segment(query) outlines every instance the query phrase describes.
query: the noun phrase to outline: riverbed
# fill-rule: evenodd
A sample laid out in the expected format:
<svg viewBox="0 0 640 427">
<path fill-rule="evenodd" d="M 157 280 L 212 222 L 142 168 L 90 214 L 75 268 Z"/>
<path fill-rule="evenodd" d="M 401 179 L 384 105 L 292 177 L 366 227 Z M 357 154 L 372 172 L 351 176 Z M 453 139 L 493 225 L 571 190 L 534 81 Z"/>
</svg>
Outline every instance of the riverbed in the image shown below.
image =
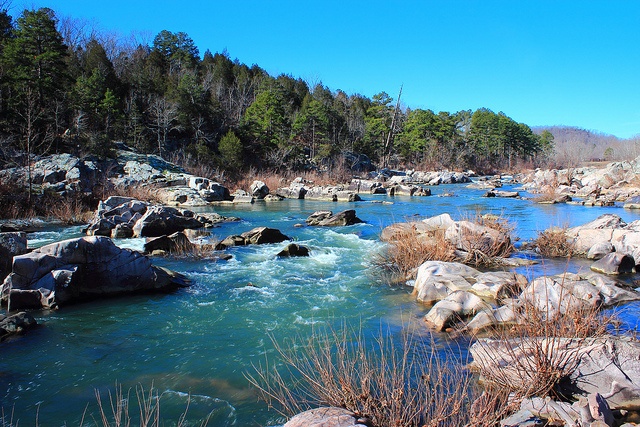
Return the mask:
<svg viewBox="0 0 640 427">
<path fill-rule="evenodd" d="M 385 285 L 373 262 L 383 246 L 378 235 L 390 223 L 421 219 L 447 212 L 455 219 L 490 213 L 506 217 L 515 228 L 513 235 L 524 241 L 535 238 L 537 232 L 552 226 L 576 226 L 609 212 L 619 215 L 627 222 L 640 219 L 640 212 L 614 207 L 586 207 L 566 204 L 540 205 L 525 199 L 483 198 L 484 191 L 468 189 L 461 185 L 432 186 L 432 197 L 363 196 L 364 201 L 351 203 L 286 200 L 279 202 L 216 206 L 201 209 L 243 219 L 214 229 L 212 239 L 238 234 L 259 226 L 276 227 L 299 244 L 309 247 L 312 256 L 305 258 L 275 259 L 276 255 L 287 243 L 233 248 L 228 251 L 234 257 L 228 261 L 156 258 L 154 263 L 178 271 L 193 280 L 192 287 L 169 294 L 114 298 L 34 314 L 42 326 L 26 335 L 0 344 L 0 403 L 7 421 L 11 415 L 23 427 L 39 423 L 47 426 L 78 425 L 85 412 L 85 424 L 95 413 L 96 389 L 106 397 L 120 385 L 125 391 L 141 385 L 148 390 L 152 386 L 163 394 L 161 401 L 166 425 L 172 425 L 189 402 L 188 425 L 196 425 L 210 415 L 209 426 L 263 426 L 280 424 L 282 419 L 257 398 L 244 375 L 274 353 L 272 340 L 283 343 L 288 337 L 309 335 L 316 326 L 349 324 L 361 328 L 365 335 L 376 335 L 382 327 L 394 333 L 410 322 L 418 325 L 427 308 L 415 302 L 410 287 Z M 365 223 L 347 227 L 329 228 L 299 226 L 313 211 L 330 209 L 335 212 L 353 208 Z M 537 265 L 518 269 L 529 276 L 588 269 L 588 263 L 577 260 L 543 260 Z M 28 235 L 31 248 L 82 234 L 81 227 L 52 228 Z M 141 249 L 144 242 L 140 239 L 116 240 L 120 246 Z M 632 304 L 625 308 L 625 320 L 636 322 L 638 305 Z M 455 344 L 464 358 L 467 343 L 462 337 Z M 437 345 L 451 345 L 446 335 L 435 336 Z"/>
</svg>

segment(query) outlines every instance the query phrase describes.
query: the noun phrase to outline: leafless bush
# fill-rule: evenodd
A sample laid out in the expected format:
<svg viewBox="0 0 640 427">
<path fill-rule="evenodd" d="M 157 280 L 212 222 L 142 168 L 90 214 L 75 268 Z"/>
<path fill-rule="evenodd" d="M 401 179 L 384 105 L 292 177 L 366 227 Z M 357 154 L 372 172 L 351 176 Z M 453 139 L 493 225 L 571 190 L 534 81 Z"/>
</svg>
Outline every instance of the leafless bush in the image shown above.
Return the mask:
<svg viewBox="0 0 640 427">
<path fill-rule="evenodd" d="M 412 276 L 415 270 L 426 261 L 443 261 L 448 262 L 457 259 L 454 253 L 455 248 L 444 236 L 444 230 L 438 230 L 425 233 L 419 233 L 417 225 L 413 224 L 407 228 L 397 232 L 391 238 L 386 249 L 374 258 L 374 263 L 385 271 L 390 272 L 394 278 L 396 277 L 400 280 L 406 280 Z"/>
<path fill-rule="evenodd" d="M 292 415 L 317 406 L 335 406 L 348 409 L 358 416 L 370 419 L 373 425 L 378 427 L 492 425 L 496 422 L 496 412 L 470 411 L 473 400 L 472 378 L 450 354 L 444 357 L 436 348 L 432 340 L 421 338 L 411 332 L 406 332 L 399 344 L 387 331 L 383 331 L 371 342 L 364 337 L 362 331 L 353 331 L 344 327 L 338 331 L 331 329 L 315 331 L 310 338 L 293 340 L 286 347 L 274 342 L 279 360 L 273 365 L 269 363 L 255 367 L 255 373 L 247 375 L 249 380 L 257 389 L 264 400 L 284 415 Z M 473 414 L 475 424 L 468 424 Z"/>
<path fill-rule="evenodd" d="M 478 212 L 474 216 L 470 216 L 465 219 L 475 225 L 486 227 L 491 230 L 488 234 L 483 232 L 478 232 L 473 229 L 468 230 L 464 228 L 461 231 L 464 249 L 467 253 L 465 257 L 462 261 L 466 264 L 478 267 L 491 267 L 500 265 L 499 259 L 508 257 L 514 252 L 514 247 L 510 236 L 513 231 L 514 227 L 507 219 L 502 216 L 488 214 L 482 215 Z"/>
<path fill-rule="evenodd" d="M 538 233 L 536 238 L 533 242 L 533 244 L 536 249 L 542 256 L 549 257 L 572 257 L 575 253 L 575 244 L 571 238 L 567 234 L 567 227 L 562 228 L 554 227 Z"/>
</svg>

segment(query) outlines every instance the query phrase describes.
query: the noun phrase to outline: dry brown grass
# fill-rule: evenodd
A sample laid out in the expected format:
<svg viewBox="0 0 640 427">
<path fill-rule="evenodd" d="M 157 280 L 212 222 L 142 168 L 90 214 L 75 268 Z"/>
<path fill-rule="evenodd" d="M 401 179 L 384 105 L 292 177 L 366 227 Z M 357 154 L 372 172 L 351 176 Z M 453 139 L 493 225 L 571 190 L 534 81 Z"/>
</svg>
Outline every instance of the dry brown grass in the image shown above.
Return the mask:
<svg viewBox="0 0 640 427">
<path fill-rule="evenodd" d="M 131 197 L 137 200 L 148 202 L 154 204 L 160 204 L 163 202 L 158 198 L 156 188 L 150 185 L 138 185 L 136 186 L 116 187 L 106 194 L 103 200 L 111 196 L 116 196 Z"/>
<path fill-rule="evenodd" d="M 444 238 L 444 230 L 438 230 L 426 233 L 418 231 L 419 227 L 415 224 L 410 224 L 409 227 L 396 232 L 390 239 L 387 248 L 380 254 L 375 257 L 374 264 L 391 274 L 393 281 L 398 280 L 405 281 L 414 276 L 416 269 L 426 261 L 444 261 L 448 262 L 456 260 L 455 247 Z"/>
<path fill-rule="evenodd" d="M 439 427 L 496 425 L 498 411 L 471 410 L 475 396 L 472 387 L 473 378 L 450 353 L 443 357 L 442 350 L 438 351 L 433 341 L 410 332 L 404 334 L 401 342 L 396 342 L 388 331 L 383 331 L 370 341 L 365 338 L 361 331 L 353 331 L 344 327 L 338 331 L 330 329 L 314 332 L 310 338 L 293 340 L 286 347 L 274 342 L 279 360 L 255 367 L 255 373 L 246 375 L 268 404 L 287 416 L 320 406 L 333 406 L 345 408 L 370 421 L 376 427 L 401 427 L 420 426 Z"/>
<path fill-rule="evenodd" d="M 567 234 L 567 227 L 560 228 L 554 227 L 538 233 L 537 237 L 533 242 L 533 244 L 536 249 L 542 256 L 549 257 L 572 257 L 575 253 L 575 245 L 572 239 Z"/>
</svg>

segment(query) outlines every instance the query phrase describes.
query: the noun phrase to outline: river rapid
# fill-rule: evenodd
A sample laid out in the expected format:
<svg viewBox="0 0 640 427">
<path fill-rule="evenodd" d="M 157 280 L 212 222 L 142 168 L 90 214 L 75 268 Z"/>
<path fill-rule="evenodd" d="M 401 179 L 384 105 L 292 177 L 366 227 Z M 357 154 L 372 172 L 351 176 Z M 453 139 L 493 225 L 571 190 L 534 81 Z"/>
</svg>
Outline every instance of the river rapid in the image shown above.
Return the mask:
<svg viewBox="0 0 640 427">
<path fill-rule="evenodd" d="M 104 402 L 119 384 L 126 391 L 140 384 L 148 390 L 152 385 L 162 394 L 161 405 L 165 425 L 174 425 L 189 401 L 188 425 L 197 425 L 209 414 L 209 426 L 262 426 L 282 424 L 282 419 L 257 398 L 244 375 L 274 353 L 272 339 L 281 342 L 292 336 L 307 337 L 318 324 L 338 327 L 344 323 L 361 328 L 365 335 L 376 335 L 382 328 L 396 334 L 408 323 L 418 323 L 427 310 L 413 299 L 410 287 L 384 285 L 372 261 L 384 245 L 378 240 L 381 230 L 392 223 L 448 213 L 455 219 L 487 213 L 502 215 L 515 226 L 514 235 L 524 242 L 550 226 L 578 226 L 606 213 L 616 213 L 628 222 L 640 219 L 640 213 L 616 207 L 585 207 L 573 205 L 538 205 L 529 200 L 483 198 L 484 191 L 468 189 L 460 185 L 432 186 L 432 197 L 365 196 L 363 202 L 339 203 L 287 200 L 280 202 L 222 206 L 201 209 L 239 217 L 243 220 L 212 229 L 217 239 L 261 226 L 275 227 L 312 251 L 309 258 L 275 259 L 276 255 L 287 243 L 233 248 L 228 251 L 234 257 L 229 261 L 157 258 L 153 262 L 184 274 L 193 280 L 193 286 L 170 294 L 131 296 L 81 304 L 50 312 L 34 313 L 42 327 L 0 345 L 0 403 L 7 422 L 11 417 L 23 427 L 38 424 L 45 426 L 79 426 L 84 412 L 86 425 L 96 413 L 96 390 L 102 392 Z M 314 210 L 355 210 L 365 224 L 336 228 L 298 227 Z M 529 276 L 589 269 L 584 261 L 545 260 L 538 265 L 518 270 Z M 33 247 L 81 235 L 81 226 L 37 232 L 29 236 L 29 245 Z M 625 308 L 625 320 L 636 323 L 638 306 L 632 304 Z M 142 249 L 142 239 L 118 240 L 119 246 Z M 460 339 L 453 345 L 463 358 L 468 343 Z M 437 335 L 435 343 L 445 346 L 451 344 L 447 335 Z M 437 196 L 453 192 L 453 197 Z"/>
</svg>

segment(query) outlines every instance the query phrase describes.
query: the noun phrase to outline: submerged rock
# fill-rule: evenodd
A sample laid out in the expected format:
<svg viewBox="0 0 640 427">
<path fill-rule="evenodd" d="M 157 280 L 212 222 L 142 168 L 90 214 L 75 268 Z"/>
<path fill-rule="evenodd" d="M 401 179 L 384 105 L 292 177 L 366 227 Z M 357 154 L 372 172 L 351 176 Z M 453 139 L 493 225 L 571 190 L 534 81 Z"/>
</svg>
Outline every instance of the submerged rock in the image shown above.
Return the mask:
<svg viewBox="0 0 640 427">
<path fill-rule="evenodd" d="M 117 247 L 109 238 L 96 236 L 67 240 L 44 246 L 29 253 L 14 258 L 11 274 L 5 280 L 1 289 L 2 301 L 9 302 L 12 309 L 29 308 L 51 308 L 93 298 L 144 291 L 165 291 L 189 285 L 190 281 L 180 274 L 152 265 L 150 259 L 137 252 Z"/>
<path fill-rule="evenodd" d="M 309 250 L 307 247 L 303 246 L 293 243 L 291 243 L 285 248 L 276 255 L 278 257 L 309 257 Z"/>
</svg>

